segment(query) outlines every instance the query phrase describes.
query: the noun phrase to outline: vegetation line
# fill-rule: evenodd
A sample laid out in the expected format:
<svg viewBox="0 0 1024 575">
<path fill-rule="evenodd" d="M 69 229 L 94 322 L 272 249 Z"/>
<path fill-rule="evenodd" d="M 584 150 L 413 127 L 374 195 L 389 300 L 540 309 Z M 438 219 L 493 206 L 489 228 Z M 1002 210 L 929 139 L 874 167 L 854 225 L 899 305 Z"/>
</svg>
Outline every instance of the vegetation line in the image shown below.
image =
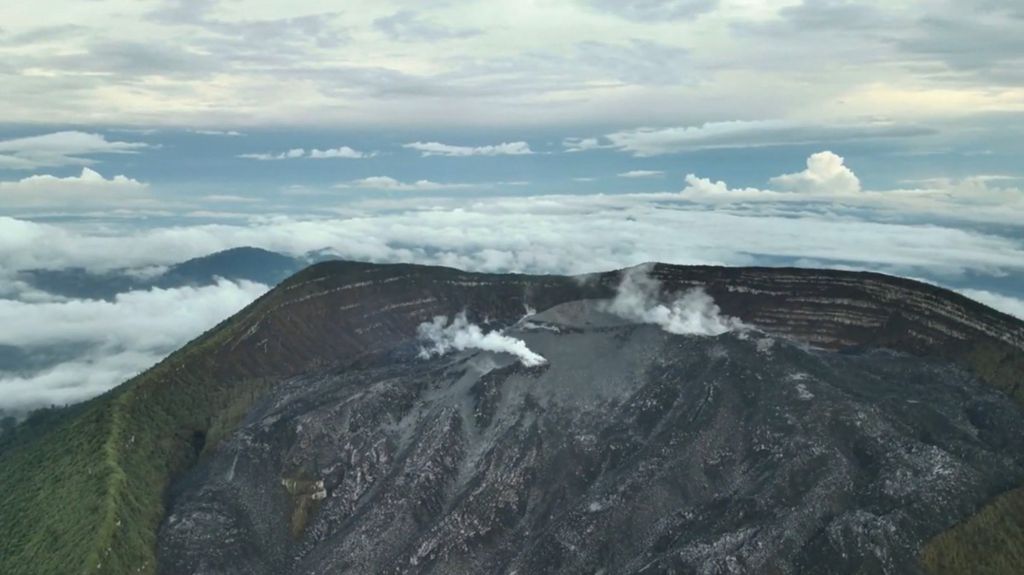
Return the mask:
<svg viewBox="0 0 1024 575">
<path fill-rule="evenodd" d="M 125 484 L 126 475 L 119 462 L 118 446 L 122 435 L 122 419 L 121 415 L 124 399 L 130 392 L 130 390 L 112 400 L 107 429 L 106 438 L 103 446 L 104 462 L 109 469 L 109 475 L 106 481 L 106 491 L 104 495 L 103 516 L 97 531 L 96 542 L 87 559 L 86 570 L 101 570 L 103 562 L 109 554 L 113 541 L 114 532 L 117 526 L 118 502 L 120 493 Z"/>
</svg>

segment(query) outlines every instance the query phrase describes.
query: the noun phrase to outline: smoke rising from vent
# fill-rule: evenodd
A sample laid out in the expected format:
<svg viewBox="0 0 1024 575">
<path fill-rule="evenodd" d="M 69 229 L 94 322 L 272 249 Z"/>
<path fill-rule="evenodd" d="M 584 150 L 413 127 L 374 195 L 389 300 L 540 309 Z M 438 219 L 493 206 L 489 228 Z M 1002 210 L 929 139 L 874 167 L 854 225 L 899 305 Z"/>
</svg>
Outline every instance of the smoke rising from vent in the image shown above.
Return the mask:
<svg viewBox="0 0 1024 575">
<path fill-rule="evenodd" d="M 476 349 L 499 353 L 508 353 L 517 357 L 524 366 L 533 367 L 547 363 L 545 358 L 529 349 L 524 341 L 505 335 L 499 330 L 484 333 L 479 326 L 468 321 L 464 311 L 455 316 L 449 325 L 447 316 L 435 316 L 432 322 L 425 322 L 419 325 L 417 330 L 419 339 L 427 344 L 420 349 L 419 357 L 426 359 L 436 355 L 443 355 L 453 350 Z"/>
<path fill-rule="evenodd" d="M 649 275 L 650 265 L 633 267 L 624 274 L 615 297 L 606 304 L 605 311 L 631 321 L 660 325 L 667 332 L 675 334 L 713 336 L 749 327 L 736 318 L 722 315 L 719 307 L 709 295 L 700 287 L 690 289 L 679 295 L 669 304 L 662 303 L 661 282 Z"/>
</svg>

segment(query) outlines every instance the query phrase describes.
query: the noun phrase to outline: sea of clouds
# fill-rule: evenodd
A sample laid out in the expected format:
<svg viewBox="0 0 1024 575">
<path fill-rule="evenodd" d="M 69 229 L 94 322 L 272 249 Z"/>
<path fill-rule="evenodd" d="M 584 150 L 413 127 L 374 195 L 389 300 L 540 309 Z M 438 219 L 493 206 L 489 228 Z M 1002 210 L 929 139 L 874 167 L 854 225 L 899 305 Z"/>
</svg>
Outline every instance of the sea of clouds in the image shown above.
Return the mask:
<svg viewBox="0 0 1024 575">
<path fill-rule="evenodd" d="M 102 392 L 152 364 L 262 294 L 268 286 L 223 281 L 211 286 L 128 292 L 111 301 L 59 298 L 38 289 L 20 275 L 24 270 L 78 267 L 99 272 L 127 267 L 131 273 L 147 273 L 187 259 L 238 246 L 254 246 L 295 256 L 320 249 L 341 258 L 364 261 L 436 264 L 478 271 L 576 274 L 629 267 L 644 261 L 712 265 L 790 265 L 873 270 L 947 285 L 1005 312 L 1024 318 L 1024 250 L 1019 193 L 995 187 L 988 181 L 930 183 L 928 189 L 870 191 L 836 154 L 821 152 L 808 158 L 806 169 L 774 177 L 767 189 L 739 188 L 691 174 L 679 192 L 603 195 L 494 196 L 466 194 L 459 197 L 427 196 L 421 192 L 341 203 L 329 210 L 302 215 L 226 214 L 215 223 L 198 223 L 186 214 L 160 224 L 141 225 L 148 211 L 95 218 L 82 214 L 68 220 L 0 217 L 0 409 L 27 407 L 77 401 Z M 722 317 L 706 294 L 694 290 L 669 301 L 649 299 L 656 289 L 638 275 L 611 305 L 614 312 L 633 321 L 654 323 L 682 333 L 714 333 L 736 328 L 735 319 Z M 478 336 L 456 318 L 438 328 L 442 347 L 461 345 Z M 43 357 L 48 353 L 56 358 L 44 369 L 16 370 L 3 359 L 14 356 Z M 478 340 L 516 352 L 527 361 L 539 361 L 498 334 L 480 333 Z M 88 173 L 89 186 L 103 184 Z"/>
</svg>

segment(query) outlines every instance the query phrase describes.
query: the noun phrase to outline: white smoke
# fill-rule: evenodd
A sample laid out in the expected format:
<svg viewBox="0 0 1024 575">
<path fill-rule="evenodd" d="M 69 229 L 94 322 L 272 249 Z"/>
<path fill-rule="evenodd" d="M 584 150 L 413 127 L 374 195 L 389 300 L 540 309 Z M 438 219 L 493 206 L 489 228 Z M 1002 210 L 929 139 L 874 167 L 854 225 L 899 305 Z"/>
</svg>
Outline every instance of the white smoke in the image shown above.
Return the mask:
<svg viewBox="0 0 1024 575">
<path fill-rule="evenodd" d="M 660 325 L 665 331 L 675 334 L 712 336 L 747 328 L 739 319 L 723 315 L 711 296 L 698 286 L 678 295 L 669 305 L 661 302 L 661 283 L 648 274 L 650 266 L 639 266 L 631 269 L 624 274 L 614 299 L 606 304 L 605 311 L 630 321 Z"/>
<path fill-rule="evenodd" d="M 524 366 L 533 367 L 547 363 L 545 358 L 529 349 L 524 341 L 505 335 L 499 330 L 484 333 L 479 326 L 468 321 L 464 311 L 455 316 L 449 325 L 447 316 L 435 316 L 432 322 L 425 322 L 419 325 L 417 330 L 419 339 L 427 344 L 420 351 L 419 356 L 424 359 L 437 355 L 442 355 L 453 350 L 477 349 L 500 353 L 508 353 L 517 357 Z"/>
</svg>

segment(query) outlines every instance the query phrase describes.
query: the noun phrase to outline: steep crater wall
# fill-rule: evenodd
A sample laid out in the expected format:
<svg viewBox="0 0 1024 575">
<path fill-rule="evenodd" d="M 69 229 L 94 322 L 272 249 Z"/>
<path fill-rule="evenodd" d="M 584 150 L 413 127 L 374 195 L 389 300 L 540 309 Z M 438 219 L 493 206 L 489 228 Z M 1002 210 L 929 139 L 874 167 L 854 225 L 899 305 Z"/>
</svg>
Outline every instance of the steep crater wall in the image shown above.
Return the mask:
<svg viewBox="0 0 1024 575">
<path fill-rule="evenodd" d="M 582 277 L 477 274 L 450 269 L 403 265 L 378 265 L 333 262 L 314 265 L 277 288 L 250 310 L 242 327 L 222 353 L 254 373 L 297 372 L 334 361 L 347 360 L 397 345 L 415 335 L 416 326 L 433 317 L 467 311 L 475 321 L 501 326 L 522 318 L 527 308 L 540 310 L 573 299 L 613 297 L 622 272 L 611 272 Z M 1010 352 L 1024 350 L 1024 323 L 942 288 L 879 274 L 778 268 L 732 268 L 653 265 L 649 275 L 661 281 L 666 293 L 702 286 L 725 312 L 767 332 L 831 350 L 883 347 L 915 354 L 957 359 L 968 349 L 983 343 Z"/>
</svg>

